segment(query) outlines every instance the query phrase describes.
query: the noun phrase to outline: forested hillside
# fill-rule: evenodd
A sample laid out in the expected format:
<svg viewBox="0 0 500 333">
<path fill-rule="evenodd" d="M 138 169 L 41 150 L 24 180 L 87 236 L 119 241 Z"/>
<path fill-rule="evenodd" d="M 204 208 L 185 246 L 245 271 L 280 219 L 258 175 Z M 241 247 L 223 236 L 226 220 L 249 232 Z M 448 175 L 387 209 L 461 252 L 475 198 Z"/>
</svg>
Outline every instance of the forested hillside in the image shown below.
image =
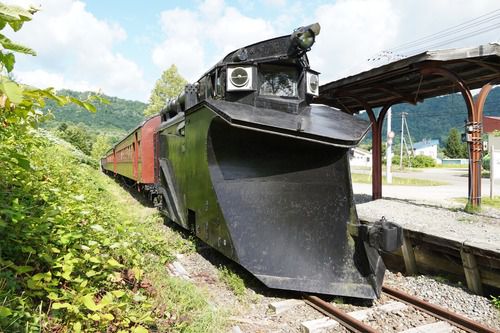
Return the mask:
<svg viewBox="0 0 500 333">
<path fill-rule="evenodd" d="M 74 104 L 68 104 L 64 106 L 58 106 L 56 102 L 50 100 L 46 105 L 45 110 L 51 109 L 54 115 L 54 120 L 46 122 L 45 127 L 54 128 L 59 127 L 62 123 L 71 124 L 83 124 L 87 126 L 94 132 L 108 132 L 114 134 L 124 134 L 139 124 L 144 118 L 143 112 L 147 105 L 138 101 L 134 101 L 103 95 L 102 97 L 110 103 L 103 103 L 98 101 L 94 104 L 99 112 L 92 113 Z M 71 96 L 84 101 L 90 93 L 88 92 L 78 92 L 70 90 L 62 90 L 57 93 L 63 96 Z"/>
<path fill-rule="evenodd" d="M 415 106 L 408 104 L 403 104 L 397 105 L 392 108 L 392 129 L 396 134 L 395 142 L 399 143 L 399 134 L 401 130 L 401 112 L 407 112 L 407 122 L 412 138 L 415 142 L 424 139 L 440 139 L 440 146 L 443 146 L 451 128 L 457 128 L 461 133 L 463 130 L 464 122 L 467 118 L 467 110 L 462 96 L 459 93 L 455 94 L 429 99 Z M 486 101 L 484 115 L 489 116 L 500 116 L 500 87 L 496 87 L 490 93 Z M 386 127 L 387 121 L 385 121 L 383 133 L 386 133 Z M 359 116 L 367 119 L 366 113 Z"/>
<path fill-rule="evenodd" d="M 73 103 L 60 107 L 54 101 L 49 101 L 45 109 L 52 109 L 55 118 L 47 122 L 44 126 L 51 128 L 58 128 L 62 123 L 79 125 L 83 124 L 93 133 L 106 133 L 111 137 L 117 138 L 122 136 L 131 129 L 139 124 L 144 118 L 143 112 L 147 104 L 137 101 L 132 101 L 104 95 L 103 97 L 108 100 L 109 104 L 97 102 L 96 107 L 99 112 L 91 113 Z M 461 132 L 467 116 L 465 104 L 461 95 L 456 94 L 430 99 L 415 106 L 408 104 L 395 105 L 392 109 L 392 129 L 398 137 L 401 130 L 401 112 L 408 112 L 407 121 L 414 142 L 424 139 L 439 139 L 442 146 L 451 128 L 458 128 Z M 500 86 L 491 91 L 486 101 L 484 114 L 488 116 L 500 116 Z M 89 92 L 78 92 L 70 90 L 61 90 L 60 94 L 84 100 L 88 97 Z M 360 117 L 367 118 L 365 114 Z"/>
<path fill-rule="evenodd" d="M 397 134 L 401 129 L 401 112 L 408 112 L 407 119 L 410 132 L 415 141 L 419 141 L 425 138 L 440 139 L 441 145 L 443 144 L 451 128 L 456 127 L 462 132 L 465 120 L 467 119 L 467 110 L 463 98 L 459 93 L 451 95 L 430 99 L 415 106 L 404 104 L 393 107 L 393 129 Z M 500 116 L 500 86 L 491 91 L 486 101 L 484 112 L 485 116 Z"/>
</svg>

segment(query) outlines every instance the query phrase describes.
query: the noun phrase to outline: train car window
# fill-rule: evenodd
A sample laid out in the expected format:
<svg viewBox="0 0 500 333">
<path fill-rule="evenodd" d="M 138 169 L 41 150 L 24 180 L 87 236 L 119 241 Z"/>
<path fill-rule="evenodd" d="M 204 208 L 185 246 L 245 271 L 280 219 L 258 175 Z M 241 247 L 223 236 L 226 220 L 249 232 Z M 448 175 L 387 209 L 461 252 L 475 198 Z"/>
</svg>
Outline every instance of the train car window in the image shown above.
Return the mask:
<svg viewBox="0 0 500 333">
<path fill-rule="evenodd" d="M 216 92 L 217 96 L 224 97 L 225 87 L 224 88 L 225 80 L 225 72 L 218 71 L 216 81 Z"/>
<path fill-rule="evenodd" d="M 202 100 L 206 99 L 207 98 L 206 85 L 206 79 L 205 77 L 201 79 L 200 79 L 198 83 L 199 83 L 199 99 Z"/>
<path fill-rule="evenodd" d="M 298 71 L 295 67 L 272 65 L 261 65 L 259 69 L 259 77 L 260 87 L 259 91 L 260 95 L 284 97 L 297 97 L 298 95 L 297 85 L 298 79 Z"/>
<path fill-rule="evenodd" d="M 213 97 L 214 89 L 213 80 L 212 82 L 212 77 L 208 76 L 205 82 L 206 82 L 206 94 L 207 98 Z"/>
</svg>

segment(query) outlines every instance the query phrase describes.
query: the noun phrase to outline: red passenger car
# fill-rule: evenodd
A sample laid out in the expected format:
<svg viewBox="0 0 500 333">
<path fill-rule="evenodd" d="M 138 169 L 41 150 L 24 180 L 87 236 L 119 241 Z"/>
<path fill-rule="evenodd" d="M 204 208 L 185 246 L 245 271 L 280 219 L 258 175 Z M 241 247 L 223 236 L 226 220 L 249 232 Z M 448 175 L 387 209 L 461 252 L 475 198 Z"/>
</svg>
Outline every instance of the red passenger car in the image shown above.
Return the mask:
<svg viewBox="0 0 500 333">
<path fill-rule="evenodd" d="M 156 115 L 146 120 L 134 129 L 122 140 L 113 146 L 107 153 L 105 157 L 101 159 L 101 166 L 104 171 L 122 176 L 137 183 L 140 189 L 143 185 L 154 184 L 155 180 L 155 176 L 154 167 L 155 163 L 154 158 L 154 134 L 156 129 L 160 123 L 160 116 Z"/>
</svg>

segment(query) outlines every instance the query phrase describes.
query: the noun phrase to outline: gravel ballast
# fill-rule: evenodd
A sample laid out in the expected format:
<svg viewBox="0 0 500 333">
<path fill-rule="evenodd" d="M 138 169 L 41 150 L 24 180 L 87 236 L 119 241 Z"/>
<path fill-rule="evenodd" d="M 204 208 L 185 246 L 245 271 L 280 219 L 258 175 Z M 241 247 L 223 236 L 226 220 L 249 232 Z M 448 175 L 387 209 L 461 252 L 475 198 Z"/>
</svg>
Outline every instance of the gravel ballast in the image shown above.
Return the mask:
<svg viewBox="0 0 500 333">
<path fill-rule="evenodd" d="M 269 304 L 289 299 L 300 298 L 299 294 L 273 290 L 258 284 L 242 270 L 238 272 L 248 286 L 244 296 L 237 296 L 219 279 L 217 266 L 222 264 L 234 267 L 229 261 L 213 250 L 205 248 L 202 252 L 181 256 L 177 258 L 189 274 L 191 281 L 200 287 L 208 289 L 210 297 L 209 301 L 215 306 L 226 310 L 229 314 L 229 325 L 228 332 L 240 332 L 244 333 L 257 332 L 263 333 L 280 332 L 301 332 L 301 322 L 321 318 L 325 316 L 307 305 L 300 305 L 279 314 L 274 314 L 269 311 Z M 499 311 L 492 306 L 488 298 L 471 294 L 460 285 L 448 283 L 424 276 L 406 277 L 399 273 L 392 273 L 386 270 L 385 283 L 389 286 L 398 288 L 411 294 L 425 299 L 432 303 L 442 306 L 492 327 L 500 329 Z M 360 305 L 359 301 L 342 298 L 330 298 L 332 304 L 347 312 L 356 311 L 370 308 L 375 309 L 374 313 L 368 316 L 364 322 L 382 332 L 395 333 L 414 327 L 437 322 L 433 317 L 410 307 L 406 309 L 392 313 L 383 313 L 376 310 L 378 306 L 394 301 L 385 294 L 379 299 L 374 301 L 372 305 Z M 348 332 L 345 328 L 338 326 L 323 332 Z M 457 328 L 452 332 L 463 332 Z"/>
</svg>

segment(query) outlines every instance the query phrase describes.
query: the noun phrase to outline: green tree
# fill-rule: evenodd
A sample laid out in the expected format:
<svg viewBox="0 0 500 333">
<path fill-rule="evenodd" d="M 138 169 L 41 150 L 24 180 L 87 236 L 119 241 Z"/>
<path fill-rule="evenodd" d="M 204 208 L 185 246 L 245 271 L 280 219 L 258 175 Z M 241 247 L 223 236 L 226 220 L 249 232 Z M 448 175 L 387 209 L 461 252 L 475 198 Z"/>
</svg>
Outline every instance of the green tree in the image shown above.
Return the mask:
<svg viewBox="0 0 500 333">
<path fill-rule="evenodd" d="M 57 131 L 57 135 L 63 139 L 67 141 L 79 149 L 87 155 L 90 155 L 92 150 L 93 144 L 95 137 L 91 134 L 89 130 L 85 125 L 82 124 L 72 125 L 60 126 L 60 130 Z"/>
<path fill-rule="evenodd" d="M 99 161 L 103 156 L 111 147 L 111 141 L 109 136 L 104 134 L 99 134 L 96 138 L 92 146 L 91 156 L 94 160 Z"/>
<path fill-rule="evenodd" d="M 444 151 L 445 155 L 451 158 L 467 158 L 467 145 L 461 142 L 461 137 L 460 133 L 457 128 L 452 128 L 449 133 L 446 142 Z"/>
<path fill-rule="evenodd" d="M 149 104 L 144 111 L 145 116 L 151 115 L 159 113 L 164 106 L 168 98 L 172 98 L 177 96 L 183 91 L 185 86 L 187 82 L 178 72 L 176 65 L 171 65 L 171 67 L 164 71 L 161 76 L 157 81 L 149 99 Z"/>
</svg>

